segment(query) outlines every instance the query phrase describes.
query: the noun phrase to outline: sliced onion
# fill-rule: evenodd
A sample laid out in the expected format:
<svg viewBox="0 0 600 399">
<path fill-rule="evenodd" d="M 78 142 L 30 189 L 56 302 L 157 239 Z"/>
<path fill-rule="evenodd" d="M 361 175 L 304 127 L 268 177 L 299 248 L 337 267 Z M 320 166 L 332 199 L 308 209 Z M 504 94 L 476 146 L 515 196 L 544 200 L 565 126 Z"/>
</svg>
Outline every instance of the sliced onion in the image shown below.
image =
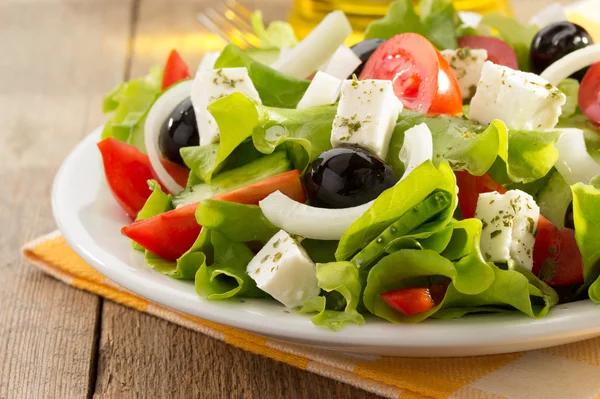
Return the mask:
<svg viewBox="0 0 600 399">
<path fill-rule="evenodd" d="M 347 18 L 343 12 L 338 10 L 328 14 L 310 34 L 284 56 L 271 65 L 271 67 L 283 73 L 302 79 L 306 78 L 318 70 L 319 67 L 330 58 L 349 36 L 352 32 L 351 26 Z"/>
<path fill-rule="evenodd" d="M 405 172 L 400 180 L 404 179 L 417 167 L 427 160 L 432 160 L 433 152 L 432 135 L 430 130 L 425 123 L 422 123 L 406 130 L 404 140 L 403 146 L 400 152 L 399 156 L 405 167 Z"/>
<path fill-rule="evenodd" d="M 536 25 L 540 28 L 542 28 L 553 23 L 564 21 L 568 21 L 568 18 L 562 5 L 558 3 L 553 3 L 548 6 L 544 8 L 533 17 L 530 19 L 529 23 L 532 25 Z"/>
<path fill-rule="evenodd" d="M 193 80 L 187 80 L 175 85 L 160 96 L 153 105 L 147 116 L 144 128 L 144 136 L 146 149 L 150 160 L 151 165 L 157 177 L 164 186 L 171 194 L 175 195 L 185 189 L 177 183 L 164 167 L 161 162 L 161 155 L 158 146 L 159 135 L 163 124 L 178 105 L 190 96 Z"/>
<path fill-rule="evenodd" d="M 374 201 L 356 207 L 340 209 L 332 209 L 318 208 L 303 204 L 291 199 L 280 192 L 276 191 L 263 200 L 259 202 L 259 206 L 268 220 L 276 226 L 292 234 L 298 235 L 307 238 L 323 240 L 339 240 L 352 223 L 364 214 L 370 207 Z"/>
<path fill-rule="evenodd" d="M 199 72 L 210 70 L 214 69 L 214 66 L 217 60 L 220 56 L 222 52 L 208 52 L 206 53 L 205 53 L 197 69 L 196 74 Z"/>
<path fill-rule="evenodd" d="M 567 55 L 550 65 L 540 76 L 548 81 L 553 85 L 556 86 L 563 80 L 580 70 L 593 64 L 600 62 L 600 44 L 595 44 L 590 46 L 577 50 Z"/>
<path fill-rule="evenodd" d="M 555 145 L 560 154 L 559 159 L 555 167 L 569 185 L 572 185 L 581 182 L 587 185 L 592 178 L 600 174 L 600 165 L 588 154 L 584 138 L 584 133 L 581 129 L 571 128 L 557 129 L 563 133 Z"/>
<path fill-rule="evenodd" d="M 318 70 L 342 80 L 347 79 L 362 62 L 360 58 L 348 47 L 344 45 L 341 45 L 331 58 L 318 69 Z"/>
<path fill-rule="evenodd" d="M 461 21 L 463 26 L 475 29 L 478 28 L 483 18 L 483 15 L 475 12 L 467 11 L 458 11 L 458 15 Z"/>
</svg>

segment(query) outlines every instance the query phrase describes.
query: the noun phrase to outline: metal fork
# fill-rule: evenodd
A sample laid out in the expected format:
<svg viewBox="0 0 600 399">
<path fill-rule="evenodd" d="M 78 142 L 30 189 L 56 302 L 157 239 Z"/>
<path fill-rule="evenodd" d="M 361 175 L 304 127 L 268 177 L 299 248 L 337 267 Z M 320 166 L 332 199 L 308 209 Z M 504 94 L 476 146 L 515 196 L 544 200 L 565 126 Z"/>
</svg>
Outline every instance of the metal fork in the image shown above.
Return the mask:
<svg viewBox="0 0 600 399">
<path fill-rule="evenodd" d="M 241 4 L 234 0 L 230 0 L 221 3 L 214 8 L 208 8 L 198 14 L 197 18 L 208 30 L 217 35 L 226 41 L 232 43 L 241 48 L 255 48 L 260 46 L 260 40 L 254 33 L 250 20 L 252 12 Z"/>
</svg>

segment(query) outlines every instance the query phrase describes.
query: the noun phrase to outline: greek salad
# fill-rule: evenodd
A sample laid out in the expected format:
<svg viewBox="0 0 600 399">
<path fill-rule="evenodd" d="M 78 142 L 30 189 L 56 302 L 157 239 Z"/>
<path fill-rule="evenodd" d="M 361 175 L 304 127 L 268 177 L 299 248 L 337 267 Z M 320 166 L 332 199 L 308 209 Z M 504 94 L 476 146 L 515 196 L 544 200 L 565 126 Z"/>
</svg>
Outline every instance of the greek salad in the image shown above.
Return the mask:
<svg viewBox="0 0 600 399">
<path fill-rule="evenodd" d="M 344 45 L 353 30 L 342 11 L 331 12 L 303 41 L 298 41 L 291 26 L 281 21 L 265 26 L 258 11 L 251 21 L 261 48 L 244 49 L 228 44 L 220 52 L 207 54 L 194 72 L 174 49 L 163 67 L 153 67 L 147 76 L 122 83 L 104 99 L 104 112 L 111 113 L 98 144 L 110 190 L 132 222 L 121 230 L 152 268 L 173 278 L 193 281 L 200 298 L 244 302 L 244 298 L 266 298 L 281 304 L 282 312 L 297 311 L 310 315 L 314 324 L 337 330 L 347 323 L 363 324 L 368 313 L 396 323 L 414 323 L 430 318 L 457 318 L 474 313 L 521 312 L 532 317 L 543 317 L 556 303 L 590 299 L 600 304 L 600 48 L 585 29 L 561 17 L 560 8 L 542 13 L 528 26 L 510 17 L 456 12 L 449 0 L 424 0 L 416 10 L 411 0 L 393 1 L 385 18 L 371 22 L 360 43 Z"/>
</svg>

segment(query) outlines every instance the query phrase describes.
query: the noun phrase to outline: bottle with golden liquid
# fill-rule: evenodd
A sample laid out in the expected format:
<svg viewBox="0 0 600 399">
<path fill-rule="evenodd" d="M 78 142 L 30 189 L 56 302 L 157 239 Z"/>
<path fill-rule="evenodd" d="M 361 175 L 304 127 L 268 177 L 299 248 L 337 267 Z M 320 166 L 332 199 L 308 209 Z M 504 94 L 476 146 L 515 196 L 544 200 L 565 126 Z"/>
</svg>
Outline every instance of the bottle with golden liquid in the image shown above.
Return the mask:
<svg viewBox="0 0 600 399">
<path fill-rule="evenodd" d="M 293 9 L 290 20 L 299 36 L 303 37 L 330 12 L 337 10 L 342 10 L 347 16 L 356 32 L 361 32 L 365 30 L 370 21 L 381 18 L 386 13 L 391 0 L 295 0 Z M 468 11 L 472 11 L 484 14 L 494 12 L 499 12 L 504 14 L 511 15 L 510 0 L 453 0 L 454 6 L 457 10 Z M 419 0 L 412 0 L 417 4 Z"/>
</svg>

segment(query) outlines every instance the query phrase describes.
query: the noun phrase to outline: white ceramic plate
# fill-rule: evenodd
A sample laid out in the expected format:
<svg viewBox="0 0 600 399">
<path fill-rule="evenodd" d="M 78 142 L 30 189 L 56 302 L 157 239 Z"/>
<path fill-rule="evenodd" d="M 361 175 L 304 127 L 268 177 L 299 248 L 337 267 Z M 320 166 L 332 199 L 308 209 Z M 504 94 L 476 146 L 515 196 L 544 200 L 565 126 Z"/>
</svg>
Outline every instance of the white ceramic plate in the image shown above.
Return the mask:
<svg viewBox="0 0 600 399">
<path fill-rule="evenodd" d="M 362 327 L 350 325 L 338 333 L 314 326 L 308 316 L 294 313 L 284 313 L 285 309 L 274 301 L 256 300 L 206 301 L 197 296 L 192 282 L 177 281 L 161 274 L 144 265 L 142 254 L 132 250 L 129 240 L 120 234 L 121 227 L 129 222 L 112 197 L 105 182 L 99 152 L 95 144 L 99 139 L 100 131 L 96 130 L 78 145 L 64 162 L 55 179 L 52 195 L 53 212 L 60 230 L 74 250 L 101 273 L 120 285 L 154 302 L 185 313 L 279 339 L 336 350 L 379 355 L 414 356 L 460 356 L 492 354 L 534 349 L 572 342 L 600 335 L 600 307 L 588 300 L 557 306 L 543 319 L 537 320 L 518 314 L 482 315 L 447 321 L 432 320 L 415 325 L 397 325 L 372 317 Z"/>
</svg>

